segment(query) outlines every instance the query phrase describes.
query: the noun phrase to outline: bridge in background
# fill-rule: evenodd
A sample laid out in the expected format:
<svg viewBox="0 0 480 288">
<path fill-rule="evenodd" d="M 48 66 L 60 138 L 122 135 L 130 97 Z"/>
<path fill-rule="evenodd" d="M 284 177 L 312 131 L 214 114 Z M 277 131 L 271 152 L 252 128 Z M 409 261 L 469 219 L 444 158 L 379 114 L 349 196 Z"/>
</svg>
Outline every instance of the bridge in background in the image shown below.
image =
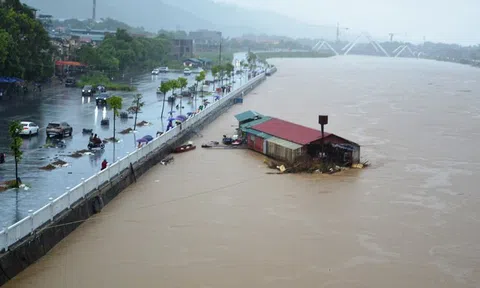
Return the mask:
<svg viewBox="0 0 480 288">
<path fill-rule="evenodd" d="M 357 46 L 362 39 L 367 40 L 369 45 L 371 45 L 376 52 L 387 57 L 412 57 L 416 58 L 421 56 L 422 52 L 416 51 L 413 50 L 410 45 L 406 44 L 402 44 L 397 47 L 389 53 L 380 43 L 375 40 L 367 33 L 363 32 L 354 39 L 342 47 L 338 47 L 338 44 L 334 43 L 329 43 L 328 41 L 322 40 L 318 41 L 312 48 L 313 51 L 323 51 L 327 50 L 332 52 L 336 55 L 347 55 L 351 52 L 353 48 Z M 338 38 L 336 43 L 339 43 Z"/>
</svg>

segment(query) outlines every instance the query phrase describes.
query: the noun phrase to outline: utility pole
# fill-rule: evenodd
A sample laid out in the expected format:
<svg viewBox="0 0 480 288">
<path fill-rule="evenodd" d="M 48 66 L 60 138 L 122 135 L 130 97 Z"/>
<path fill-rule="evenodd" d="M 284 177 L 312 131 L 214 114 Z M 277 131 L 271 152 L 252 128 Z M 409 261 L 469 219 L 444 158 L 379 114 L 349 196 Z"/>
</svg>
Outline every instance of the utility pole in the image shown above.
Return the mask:
<svg viewBox="0 0 480 288">
<path fill-rule="evenodd" d="M 92 16 L 92 20 L 95 21 L 96 19 L 96 0 L 93 0 L 93 7 Z"/>
<path fill-rule="evenodd" d="M 223 64 L 222 63 L 222 40 L 220 40 L 219 51 L 219 65 Z"/>
</svg>

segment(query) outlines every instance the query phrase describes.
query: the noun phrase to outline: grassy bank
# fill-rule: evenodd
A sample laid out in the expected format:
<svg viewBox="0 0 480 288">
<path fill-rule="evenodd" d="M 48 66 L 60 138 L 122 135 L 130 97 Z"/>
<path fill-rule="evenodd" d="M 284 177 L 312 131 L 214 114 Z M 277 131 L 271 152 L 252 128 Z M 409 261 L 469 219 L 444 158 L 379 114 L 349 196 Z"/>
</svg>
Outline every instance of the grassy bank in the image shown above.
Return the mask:
<svg viewBox="0 0 480 288">
<path fill-rule="evenodd" d="M 323 58 L 330 57 L 334 56 L 334 54 L 330 52 L 324 52 L 306 51 L 298 52 L 290 51 L 286 51 L 284 52 L 262 52 L 256 53 L 257 57 L 264 60 L 271 58 Z"/>
<path fill-rule="evenodd" d="M 136 88 L 127 84 L 119 83 L 115 83 L 111 81 L 108 77 L 102 74 L 92 74 L 88 75 L 83 75 L 77 83 L 77 86 L 81 88 L 82 87 L 86 85 L 90 85 L 95 86 L 101 85 L 105 86 L 107 90 L 112 91 L 136 91 Z"/>
</svg>

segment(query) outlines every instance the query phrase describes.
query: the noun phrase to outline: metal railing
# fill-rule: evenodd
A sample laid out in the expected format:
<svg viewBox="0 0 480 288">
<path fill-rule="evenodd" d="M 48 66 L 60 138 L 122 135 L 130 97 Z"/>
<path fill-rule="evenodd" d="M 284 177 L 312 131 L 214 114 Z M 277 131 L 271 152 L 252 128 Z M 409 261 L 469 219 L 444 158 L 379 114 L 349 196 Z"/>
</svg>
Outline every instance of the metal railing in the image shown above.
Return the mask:
<svg viewBox="0 0 480 288">
<path fill-rule="evenodd" d="M 224 103 L 231 100 L 237 96 L 246 94 L 265 79 L 265 74 L 260 74 L 233 91 L 209 105 L 203 110 L 189 118 L 179 126 L 177 126 L 156 138 L 142 147 L 120 159 L 105 169 L 93 175 L 87 179 L 82 178 L 81 183 L 70 189 L 69 188 L 61 195 L 54 199 L 51 197 L 49 203 L 36 211 L 30 210 L 28 216 L 8 227 L 4 227 L 0 234 L 0 249 L 4 249 L 7 251 L 9 247 L 34 232 L 38 228 L 54 220 L 55 217 L 71 207 L 74 203 L 87 197 L 92 193 L 96 191 L 103 185 L 111 180 L 126 169 L 129 169 L 131 163 L 135 163 L 144 159 L 151 153 L 165 145 L 168 141 L 176 137 L 212 113 Z"/>
</svg>

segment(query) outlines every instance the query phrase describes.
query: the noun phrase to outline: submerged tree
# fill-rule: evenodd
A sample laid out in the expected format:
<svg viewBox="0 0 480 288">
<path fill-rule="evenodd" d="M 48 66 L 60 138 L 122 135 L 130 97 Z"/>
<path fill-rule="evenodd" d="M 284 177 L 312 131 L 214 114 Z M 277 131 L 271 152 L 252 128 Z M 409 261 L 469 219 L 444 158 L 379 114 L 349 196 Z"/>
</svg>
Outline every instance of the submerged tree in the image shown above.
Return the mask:
<svg viewBox="0 0 480 288">
<path fill-rule="evenodd" d="M 165 81 L 167 82 L 162 82 L 159 90 L 164 96 L 162 107 L 161 116 L 162 120 L 163 118 L 164 108 L 166 99 L 166 95 L 172 88 L 172 83 L 169 81 Z"/>
<path fill-rule="evenodd" d="M 23 128 L 19 121 L 12 121 L 9 126 L 9 135 L 11 139 L 11 141 L 10 148 L 14 156 L 15 166 L 15 178 L 14 187 L 18 188 L 20 184 L 19 178 L 18 175 L 18 164 L 22 158 L 23 153 L 20 149 L 22 145 L 23 142 L 21 137 L 20 136 L 20 132 Z"/>
<path fill-rule="evenodd" d="M 114 148 L 113 151 L 113 161 L 115 161 L 115 144 L 117 140 L 115 136 L 116 132 L 116 118 L 119 114 L 119 112 L 122 108 L 123 99 L 121 97 L 117 96 L 113 96 L 109 98 L 108 97 L 107 102 L 108 106 L 113 110 L 113 137 L 112 139 Z"/>
<path fill-rule="evenodd" d="M 141 109 L 144 105 L 145 104 L 142 100 L 143 96 L 142 94 L 136 94 L 134 97 L 134 98 L 131 109 L 135 113 L 134 122 L 134 126 L 133 130 L 136 130 L 137 116 Z"/>
</svg>

